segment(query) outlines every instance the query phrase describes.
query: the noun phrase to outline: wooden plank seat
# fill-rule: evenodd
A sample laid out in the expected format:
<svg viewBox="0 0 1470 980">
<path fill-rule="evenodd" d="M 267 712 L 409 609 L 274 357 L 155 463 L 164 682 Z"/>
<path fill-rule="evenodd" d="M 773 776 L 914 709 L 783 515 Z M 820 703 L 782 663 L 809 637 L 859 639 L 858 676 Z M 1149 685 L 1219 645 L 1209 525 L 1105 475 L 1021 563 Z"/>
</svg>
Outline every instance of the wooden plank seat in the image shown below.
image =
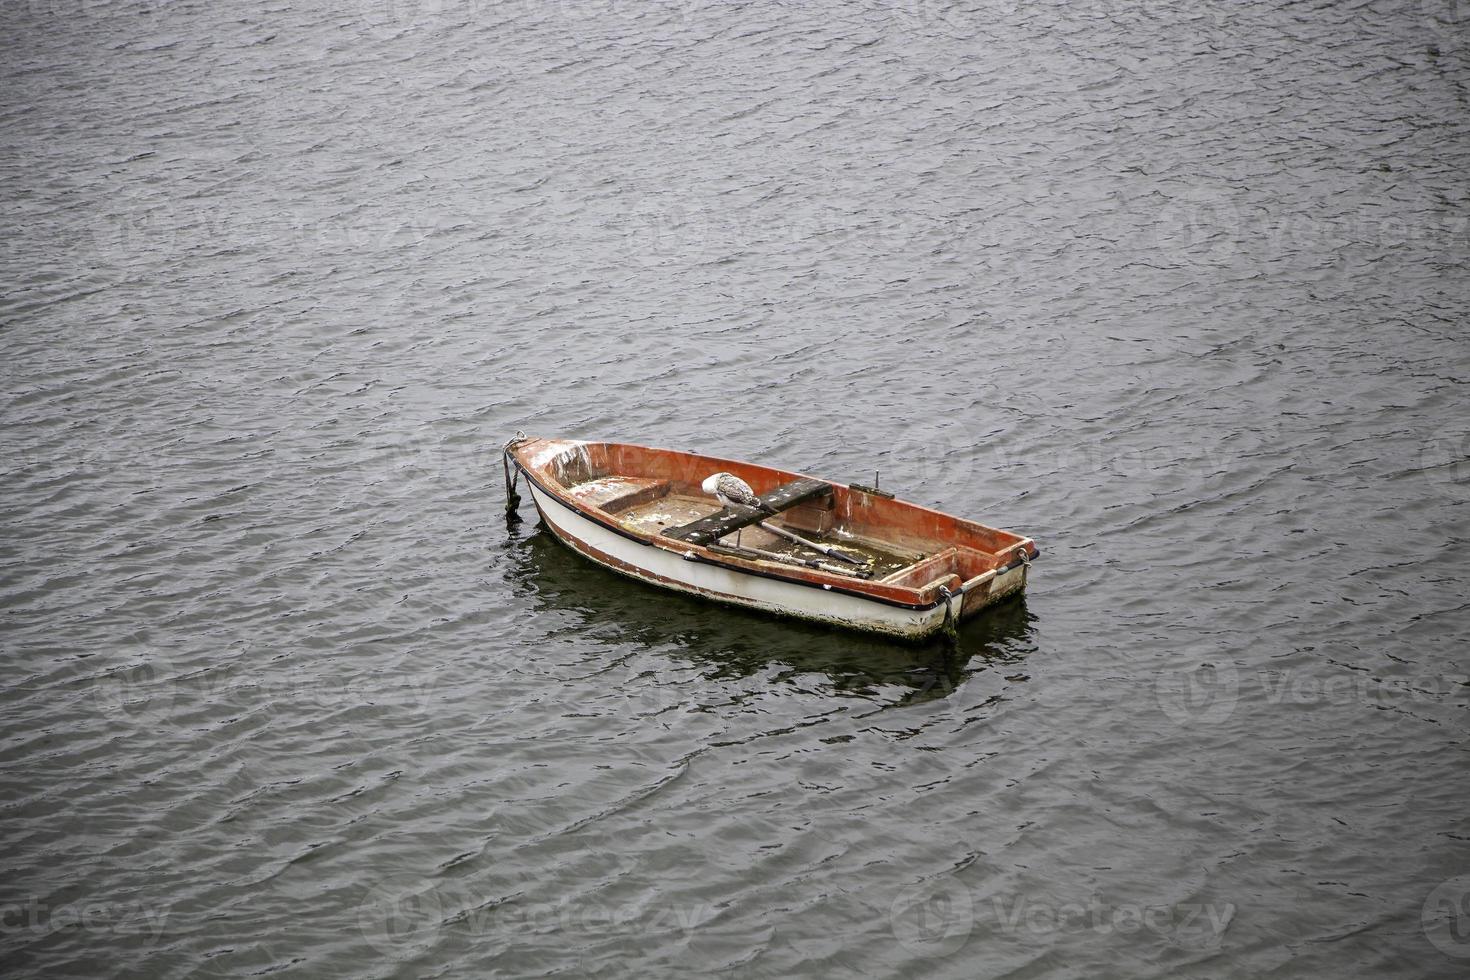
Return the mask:
<svg viewBox="0 0 1470 980">
<path fill-rule="evenodd" d="M 898 585 L 922 589 L 933 583 L 956 575 L 954 566 L 959 555 L 959 548 L 951 546 L 923 559 L 902 568 L 881 580 L 883 584 Z"/>
<path fill-rule="evenodd" d="M 737 530 L 757 523 L 771 515 L 762 510 L 736 505 L 683 525 L 664 529 L 661 533 L 666 536 L 697 545 L 705 545 Z M 833 489 L 830 484 L 815 479 L 801 479 L 785 484 L 759 496 L 761 501 L 773 510 L 780 512 L 821 496 L 830 495 Z"/>
<path fill-rule="evenodd" d="M 569 492 L 579 500 L 611 514 L 615 514 L 632 507 L 658 499 L 668 494 L 671 487 L 670 481 L 665 479 L 652 479 L 618 476 L 608 476 L 571 487 Z"/>
</svg>

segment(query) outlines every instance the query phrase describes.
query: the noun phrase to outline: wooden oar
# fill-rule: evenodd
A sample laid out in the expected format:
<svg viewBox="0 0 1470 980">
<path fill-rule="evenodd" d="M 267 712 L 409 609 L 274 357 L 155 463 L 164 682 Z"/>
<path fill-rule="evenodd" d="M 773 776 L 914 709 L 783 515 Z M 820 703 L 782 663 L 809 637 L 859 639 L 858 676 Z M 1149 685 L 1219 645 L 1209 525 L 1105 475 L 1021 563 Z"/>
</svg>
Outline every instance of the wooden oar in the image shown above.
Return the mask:
<svg viewBox="0 0 1470 980">
<path fill-rule="evenodd" d="M 720 544 L 710 544 L 709 549 L 717 553 L 724 553 L 743 558 L 755 558 L 812 568 L 831 573 L 866 579 L 871 575 L 865 570 L 856 570 L 840 566 L 828 564 L 815 559 L 803 559 L 790 555 L 781 554 L 747 546 L 736 546 Z"/>
<path fill-rule="evenodd" d="M 853 565 L 866 565 L 865 561 L 858 559 L 838 550 L 804 538 L 783 528 L 761 521 L 756 525 L 794 543 L 810 548 Z"/>
</svg>

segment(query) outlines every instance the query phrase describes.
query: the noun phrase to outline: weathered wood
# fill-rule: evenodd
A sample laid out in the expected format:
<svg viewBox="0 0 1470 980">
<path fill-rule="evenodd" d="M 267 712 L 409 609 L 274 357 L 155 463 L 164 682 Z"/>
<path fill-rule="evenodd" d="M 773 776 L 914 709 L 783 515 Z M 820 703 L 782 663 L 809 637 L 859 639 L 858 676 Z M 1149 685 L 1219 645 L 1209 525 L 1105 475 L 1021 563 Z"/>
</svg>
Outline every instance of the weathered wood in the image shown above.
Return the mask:
<svg viewBox="0 0 1470 980">
<path fill-rule="evenodd" d="M 853 565 L 865 565 L 864 561 L 847 554 L 837 549 L 810 540 L 781 527 L 762 521 L 758 526 L 782 538 L 835 558 Z"/>
<path fill-rule="evenodd" d="M 779 487 L 760 496 L 760 500 L 770 508 L 770 512 L 738 505 L 727 507 L 712 515 L 680 526 L 664 529 L 661 533 L 668 537 L 699 545 L 706 545 L 737 530 L 761 522 L 773 512 L 780 512 L 821 496 L 831 494 L 833 489 L 830 484 L 815 479 L 800 479 Z"/>
<path fill-rule="evenodd" d="M 630 444 L 556 439 L 518 439 L 509 444 L 510 462 L 524 472 L 540 516 L 557 538 L 591 560 L 640 580 L 736 606 L 789 614 L 820 622 L 917 640 L 941 628 L 946 610 L 963 619 L 1025 587 L 1030 570 L 1011 557 L 1020 549 L 1034 558 L 1038 551 L 1031 539 L 905 502 L 831 483 L 832 494 L 794 512 L 810 515 L 797 530 L 807 534 L 836 533 L 857 554 L 875 554 L 873 574 L 832 575 L 802 561 L 820 561 L 795 547 L 764 545 L 793 559 L 763 559 L 742 548 L 741 559 L 659 534 L 660 520 L 684 523 L 720 506 L 692 491 L 713 472 L 728 472 L 760 490 L 810 478 L 803 474 L 734 460 Z M 651 503 L 614 515 L 576 493 L 580 486 L 614 476 L 671 483 L 668 508 Z M 908 559 L 910 565 L 950 546 L 959 551 L 950 576 L 937 582 L 923 573 L 888 583 L 879 580 L 894 569 L 889 559 Z M 938 590 L 947 584 L 957 602 L 943 602 Z"/>
<path fill-rule="evenodd" d="M 719 544 L 709 545 L 710 550 L 718 554 L 726 554 L 737 557 L 760 559 L 811 568 L 826 572 L 862 579 L 869 579 L 871 574 L 864 570 L 831 564 L 818 559 L 804 559 L 797 556 L 778 553 L 748 546 L 735 546 Z"/>
</svg>

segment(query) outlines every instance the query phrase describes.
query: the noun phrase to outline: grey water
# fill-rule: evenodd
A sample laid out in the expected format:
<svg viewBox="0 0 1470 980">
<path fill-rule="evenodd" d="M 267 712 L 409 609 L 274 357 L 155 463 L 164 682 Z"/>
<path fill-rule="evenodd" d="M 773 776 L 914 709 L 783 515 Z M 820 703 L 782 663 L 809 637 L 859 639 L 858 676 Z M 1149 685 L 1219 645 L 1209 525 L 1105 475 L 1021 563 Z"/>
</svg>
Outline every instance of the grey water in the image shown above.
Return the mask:
<svg viewBox="0 0 1470 980">
<path fill-rule="evenodd" d="M 0 969 L 10 977 L 830 977 L 1460 977 L 1470 968 L 1470 665 L 1467 588 L 1470 85 L 1464 4 L 972 0 L 694 2 L 9 0 L 0 6 L 0 329 L 4 399 L 0 489 Z M 1026 596 L 966 625 L 954 654 L 744 614 L 649 589 L 585 564 L 526 519 L 506 524 L 499 447 L 516 431 L 690 449 L 885 487 L 907 499 L 1033 536 L 1042 549 Z"/>
</svg>

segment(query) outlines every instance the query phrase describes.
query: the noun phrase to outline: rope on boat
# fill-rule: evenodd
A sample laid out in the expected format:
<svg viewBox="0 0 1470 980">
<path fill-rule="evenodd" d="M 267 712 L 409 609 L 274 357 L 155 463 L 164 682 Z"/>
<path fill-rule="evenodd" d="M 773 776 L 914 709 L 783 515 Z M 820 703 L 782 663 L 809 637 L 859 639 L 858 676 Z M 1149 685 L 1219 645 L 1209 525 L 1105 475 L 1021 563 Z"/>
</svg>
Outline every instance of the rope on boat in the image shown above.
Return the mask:
<svg viewBox="0 0 1470 980">
<path fill-rule="evenodd" d="M 505 477 L 506 495 L 506 511 L 507 523 L 515 523 L 521 520 L 518 510 L 521 500 L 517 492 L 517 486 L 520 473 L 520 465 L 511 457 L 511 452 L 514 447 L 528 438 L 523 431 L 517 430 L 513 438 L 504 445 L 502 451 L 502 460 Z"/>
<path fill-rule="evenodd" d="M 945 604 L 945 614 L 942 629 L 945 638 L 952 644 L 957 644 L 959 639 L 957 625 L 954 614 L 953 601 L 954 595 L 947 586 L 940 585 L 939 592 Z"/>
</svg>

